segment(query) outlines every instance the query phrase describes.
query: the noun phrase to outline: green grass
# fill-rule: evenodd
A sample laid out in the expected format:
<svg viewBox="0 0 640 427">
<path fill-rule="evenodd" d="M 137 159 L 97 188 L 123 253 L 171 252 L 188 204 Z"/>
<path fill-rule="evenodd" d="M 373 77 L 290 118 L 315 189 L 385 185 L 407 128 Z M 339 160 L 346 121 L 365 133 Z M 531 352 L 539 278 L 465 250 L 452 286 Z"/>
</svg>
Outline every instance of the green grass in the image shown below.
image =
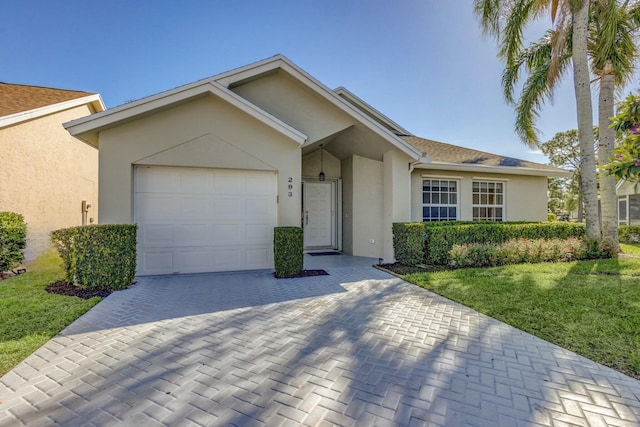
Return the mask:
<svg viewBox="0 0 640 427">
<path fill-rule="evenodd" d="M 45 287 L 49 284 L 65 277 L 61 266 L 61 259 L 53 249 L 27 265 L 27 273 L 0 281 L 0 377 L 100 301 L 98 297 L 86 300 L 80 298 L 46 293 Z"/>
<path fill-rule="evenodd" d="M 482 269 L 471 269 L 411 274 L 403 277 L 408 281 L 544 339 L 636 378 L 640 378 L 640 245 L 621 245 L 624 252 L 618 259 L 597 260 L 562 263 L 524 264 Z"/>
</svg>

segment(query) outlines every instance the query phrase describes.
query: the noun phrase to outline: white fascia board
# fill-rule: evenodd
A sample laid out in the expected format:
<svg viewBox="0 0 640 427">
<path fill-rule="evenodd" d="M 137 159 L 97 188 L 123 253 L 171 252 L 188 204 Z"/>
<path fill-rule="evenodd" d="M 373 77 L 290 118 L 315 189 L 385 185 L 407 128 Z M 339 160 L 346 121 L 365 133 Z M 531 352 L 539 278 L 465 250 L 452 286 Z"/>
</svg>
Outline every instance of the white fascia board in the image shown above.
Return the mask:
<svg viewBox="0 0 640 427">
<path fill-rule="evenodd" d="M 97 142 L 97 133 L 102 129 L 110 127 L 116 124 L 151 112 L 155 110 L 170 106 L 206 93 L 210 93 L 226 101 L 283 134 L 300 145 L 309 137 L 245 100 L 216 82 L 205 80 L 197 86 L 189 85 L 164 93 L 160 96 L 154 96 L 94 115 L 62 124 L 71 134 L 95 146 Z"/>
<path fill-rule="evenodd" d="M 73 108 L 83 105 L 91 104 L 96 111 L 105 111 L 105 106 L 99 94 L 93 94 L 91 95 L 41 107 L 34 109 L 0 117 L 0 128 L 2 128 L 19 123 Z"/>
<path fill-rule="evenodd" d="M 343 87 L 335 88 L 334 92 L 347 100 L 358 108 L 375 117 L 379 120 L 385 123 L 390 127 L 396 129 L 396 130 L 405 134 L 411 134 L 409 131 L 401 126 L 360 98 L 352 92 Z"/>
<path fill-rule="evenodd" d="M 280 68 L 287 72 L 337 107 L 359 121 L 371 130 L 379 135 L 413 159 L 418 160 L 423 154 L 419 150 L 397 136 L 353 105 L 340 97 L 337 93 L 333 91 L 309 74 L 291 62 L 289 59 L 282 55 L 277 56 L 234 70 L 221 74 L 213 78 L 219 83 L 227 87 L 237 82 L 243 81 L 267 72 Z"/>
<path fill-rule="evenodd" d="M 456 163 L 437 162 L 433 162 L 417 165 L 414 167 L 418 169 L 441 170 L 461 171 L 485 173 L 493 173 L 517 175 L 556 177 L 571 177 L 572 172 L 560 169 L 555 170 L 539 169 L 523 167 L 503 166 L 490 166 Z"/>
</svg>

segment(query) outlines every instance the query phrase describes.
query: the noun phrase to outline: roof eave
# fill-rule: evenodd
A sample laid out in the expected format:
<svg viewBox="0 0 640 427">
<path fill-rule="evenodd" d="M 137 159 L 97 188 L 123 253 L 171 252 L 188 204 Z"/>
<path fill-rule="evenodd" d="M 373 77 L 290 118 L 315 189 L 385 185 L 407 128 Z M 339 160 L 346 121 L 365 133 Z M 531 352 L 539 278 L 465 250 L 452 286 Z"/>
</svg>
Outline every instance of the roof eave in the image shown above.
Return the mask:
<svg viewBox="0 0 640 427">
<path fill-rule="evenodd" d="M 104 111 L 105 107 L 101 97 L 99 94 L 92 94 L 90 95 L 61 102 L 29 110 L 0 117 L 0 128 L 2 128 L 55 113 L 77 107 L 83 105 L 89 105 L 96 111 Z"/>
<path fill-rule="evenodd" d="M 414 167 L 418 169 L 432 169 L 458 171 L 476 172 L 481 173 L 491 173 L 517 175 L 556 177 L 571 177 L 572 172 L 561 169 L 552 170 L 550 169 L 541 169 L 524 167 L 504 166 L 494 166 L 471 164 L 442 162 L 432 161 L 433 162 L 419 164 Z"/>
<path fill-rule="evenodd" d="M 172 91 L 161 97 L 154 96 L 122 106 L 112 111 L 108 110 L 102 113 L 74 120 L 63 125 L 71 134 L 93 146 L 98 147 L 98 135 L 100 131 L 113 126 L 119 123 L 143 116 L 153 111 L 167 107 L 207 93 L 211 93 L 241 110 L 281 133 L 299 145 L 303 144 L 309 138 L 305 134 L 285 123 L 270 114 L 247 101 L 218 83 L 208 80 L 195 87 L 191 85 L 182 87 L 180 91 Z"/>
<path fill-rule="evenodd" d="M 293 63 L 283 55 L 278 55 L 213 77 L 211 78 L 225 86 L 229 87 L 237 83 L 274 70 L 280 68 L 297 78 L 321 96 L 362 123 L 412 159 L 417 160 L 421 157 L 423 153 L 368 116 L 362 111 L 341 97 L 305 71 Z"/>
</svg>

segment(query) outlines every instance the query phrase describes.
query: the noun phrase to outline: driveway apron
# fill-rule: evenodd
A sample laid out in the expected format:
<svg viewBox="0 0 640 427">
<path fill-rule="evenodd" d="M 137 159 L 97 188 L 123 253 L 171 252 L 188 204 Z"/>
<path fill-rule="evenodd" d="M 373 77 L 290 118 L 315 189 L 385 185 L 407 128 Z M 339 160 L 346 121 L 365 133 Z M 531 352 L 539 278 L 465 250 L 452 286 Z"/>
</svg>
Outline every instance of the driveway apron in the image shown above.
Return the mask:
<svg viewBox="0 0 640 427">
<path fill-rule="evenodd" d="M 267 271 L 244 273 L 143 277 L 129 290 L 115 292 L 0 379 L 0 426 L 86 425 L 185 426 L 269 425 L 488 426 L 640 426 L 640 382 L 519 330 L 370 267 L 375 260 L 342 256 L 305 257 L 305 268 L 325 268 L 330 275 L 277 280 Z"/>
</svg>

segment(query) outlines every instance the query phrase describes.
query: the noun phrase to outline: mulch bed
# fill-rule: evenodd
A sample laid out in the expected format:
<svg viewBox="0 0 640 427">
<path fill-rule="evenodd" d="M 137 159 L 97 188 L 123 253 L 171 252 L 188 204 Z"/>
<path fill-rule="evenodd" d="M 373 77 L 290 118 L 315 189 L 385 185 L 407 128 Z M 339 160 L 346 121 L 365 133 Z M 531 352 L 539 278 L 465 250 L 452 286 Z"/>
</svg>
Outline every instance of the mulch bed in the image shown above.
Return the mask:
<svg viewBox="0 0 640 427">
<path fill-rule="evenodd" d="M 102 290 L 98 291 L 94 290 L 88 290 L 82 289 L 76 286 L 69 284 L 64 280 L 61 280 L 54 283 L 47 285 L 46 290 L 47 292 L 52 293 L 68 296 L 75 296 L 84 299 L 89 299 L 97 296 L 100 297 L 107 297 L 113 291 L 109 290 Z"/>
<path fill-rule="evenodd" d="M 324 270 L 318 269 L 320 270 L 302 270 L 302 272 L 295 276 L 289 277 L 281 277 L 277 276 L 275 272 L 273 273 L 274 277 L 280 279 L 293 278 L 308 277 L 321 276 L 328 275 L 328 273 Z"/>
<path fill-rule="evenodd" d="M 406 265 L 396 262 L 397 263 L 379 264 L 378 263 L 378 267 L 392 272 L 399 275 L 406 275 L 415 273 L 419 273 L 441 271 L 448 270 L 447 266 L 433 265 L 428 265 L 410 266 Z"/>
</svg>

